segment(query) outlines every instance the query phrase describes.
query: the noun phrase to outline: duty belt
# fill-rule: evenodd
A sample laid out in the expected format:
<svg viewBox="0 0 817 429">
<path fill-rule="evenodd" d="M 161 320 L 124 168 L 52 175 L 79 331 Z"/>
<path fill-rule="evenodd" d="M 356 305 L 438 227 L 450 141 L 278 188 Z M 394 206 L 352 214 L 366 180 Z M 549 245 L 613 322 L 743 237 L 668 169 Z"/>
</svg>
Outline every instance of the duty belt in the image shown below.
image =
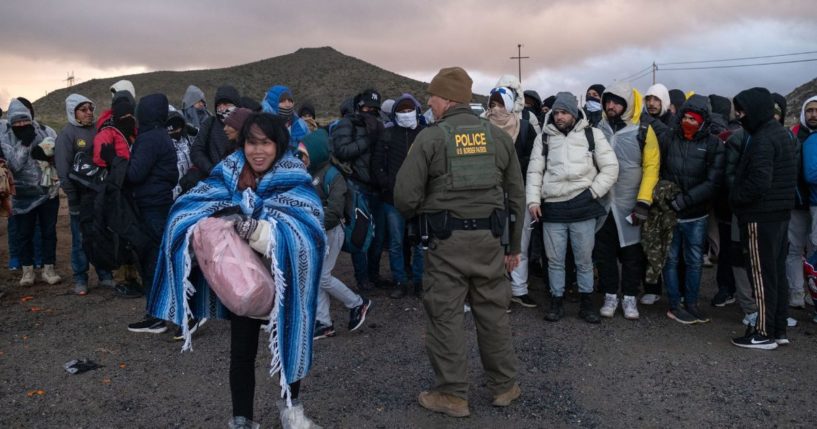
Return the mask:
<svg viewBox="0 0 817 429">
<path fill-rule="evenodd" d="M 490 218 L 476 219 L 463 219 L 451 218 L 449 221 L 451 230 L 491 230 L 491 222 Z"/>
</svg>

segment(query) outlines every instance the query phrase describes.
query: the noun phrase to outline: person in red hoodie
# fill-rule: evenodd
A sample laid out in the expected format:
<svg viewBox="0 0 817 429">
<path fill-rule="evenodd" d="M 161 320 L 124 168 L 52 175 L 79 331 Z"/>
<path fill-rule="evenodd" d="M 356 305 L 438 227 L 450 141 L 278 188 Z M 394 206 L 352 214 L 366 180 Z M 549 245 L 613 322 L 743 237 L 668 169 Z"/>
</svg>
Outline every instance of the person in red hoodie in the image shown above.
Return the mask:
<svg viewBox="0 0 817 429">
<path fill-rule="evenodd" d="M 126 91 L 118 91 L 113 97 L 111 109 L 107 110 L 101 114 L 97 122 L 98 131 L 94 139 L 93 156 L 94 164 L 105 169 L 108 165 L 101 156 L 101 147 L 106 144 L 114 144 L 117 156 L 126 159 L 130 159 L 130 148 L 137 134 L 136 118 L 134 117 L 135 103 L 131 94 Z"/>
</svg>

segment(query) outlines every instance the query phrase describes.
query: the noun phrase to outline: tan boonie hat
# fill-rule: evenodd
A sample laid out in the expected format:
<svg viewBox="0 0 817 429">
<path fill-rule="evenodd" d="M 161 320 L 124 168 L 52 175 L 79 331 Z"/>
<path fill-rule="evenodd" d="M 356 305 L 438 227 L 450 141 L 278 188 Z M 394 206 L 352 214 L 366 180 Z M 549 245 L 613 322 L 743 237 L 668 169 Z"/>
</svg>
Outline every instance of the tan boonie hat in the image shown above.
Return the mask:
<svg viewBox="0 0 817 429">
<path fill-rule="evenodd" d="M 440 70 L 430 83 L 427 90 L 428 94 L 435 95 L 450 100 L 462 103 L 469 103 L 472 97 L 472 80 L 464 69 L 457 67 L 448 67 Z"/>
</svg>

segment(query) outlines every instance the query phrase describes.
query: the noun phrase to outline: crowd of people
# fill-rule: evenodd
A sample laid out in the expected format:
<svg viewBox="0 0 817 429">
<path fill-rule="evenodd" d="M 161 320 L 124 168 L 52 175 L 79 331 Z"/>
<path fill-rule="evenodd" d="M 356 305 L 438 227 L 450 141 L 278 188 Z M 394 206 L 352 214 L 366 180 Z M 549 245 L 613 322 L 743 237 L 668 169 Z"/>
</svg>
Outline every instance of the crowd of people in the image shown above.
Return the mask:
<svg viewBox="0 0 817 429">
<path fill-rule="evenodd" d="M 65 99 L 66 124 L 59 133 L 36 120 L 29 100 L 13 98 L 0 124 L 0 210 L 8 216 L 9 270 L 20 270 L 20 287 L 34 285 L 37 267 L 42 280 L 53 286 L 63 281 L 55 270 L 60 188 L 67 198 L 72 238 L 70 259 L 73 293 L 87 295 L 91 265 L 101 285 L 123 298 L 147 297 L 145 316 L 127 327 L 132 332 L 160 333 L 177 324 L 175 337 L 189 347 L 192 334 L 208 319 L 232 320 L 230 380 L 234 415 L 230 427 L 252 427 L 255 360 L 261 326 L 269 330 L 274 369 L 281 375 L 282 417 L 292 427 L 310 427 L 298 400 L 300 383 L 310 367 L 312 341 L 337 335 L 330 311 L 331 297 L 349 310 L 348 331 L 360 329 L 373 305 L 370 291 L 383 288 L 390 299 L 421 296 L 430 322 L 425 337 L 438 386 L 418 399 L 425 408 L 459 417 L 468 415 L 461 316 L 472 308 L 496 406 L 507 406 L 520 395 L 507 318 L 511 303 L 531 309 L 541 305 L 528 292 L 529 278 L 537 272 L 546 279 L 550 296 L 543 319 L 555 323 L 564 317 L 566 304 L 578 300 L 578 317 L 593 325 L 621 310 L 624 319 L 638 320 L 640 307 L 667 299 L 667 317 L 684 325 L 710 322 L 699 299 L 703 267 L 717 261 L 717 290 L 711 306 L 740 305 L 747 334 L 732 341 L 736 346 L 769 350 L 788 343 L 787 328 L 796 325 L 787 310 L 813 304 L 817 238 L 817 95 L 803 103 L 797 125 L 785 128 L 786 99 L 763 88 L 746 89 L 731 99 L 714 94 L 706 96 L 654 84 L 643 94 L 626 82 L 588 87 L 583 105 L 567 90 L 543 99 L 511 75 L 500 76 L 479 119 L 471 109 L 471 80 L 461 68 L 442 69 L 429 86 L 428 112 L 415 94 L 403 93 L 385 101 L 376 89 L 364 89 L 341 104 L 338 119 L 320 125 L 312 102 L 299 103 L 288 86 L 273 85 L 260 102 L 225 84 L 217 89 L 210 105 L 202 89 L 190 84 L 177 110 L 161 92 L 137 98 L 133 84 L 123 79 L 110 87 L 111 98 L 101 113 L 96 102 L 78 93 Z M 209 290 L 190 250 L 189 238 L 197 220 L 218 216 L 232 221 L 239 236 L 269 262 L 278 292 L 268 321 L 230 313 Z M 332 274 L 342 250 L 350 253 L 356 284 L 352 289 Z M 362 247 L 351 224 L 358 211 L 371 230 Z M 389 276 L 381 272 L 381 255 L 388 254 Z M 594 305 L 593 292 L 604 293 L 602 306 Z"/>
</svg>

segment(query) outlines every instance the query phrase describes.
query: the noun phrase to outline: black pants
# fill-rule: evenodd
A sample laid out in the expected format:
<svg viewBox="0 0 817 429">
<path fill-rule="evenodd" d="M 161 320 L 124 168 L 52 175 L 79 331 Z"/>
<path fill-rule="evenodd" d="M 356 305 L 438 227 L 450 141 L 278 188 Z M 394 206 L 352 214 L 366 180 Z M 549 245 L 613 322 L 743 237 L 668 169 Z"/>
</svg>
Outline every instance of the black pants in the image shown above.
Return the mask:
<svg viewBox="0 0 817 429">
<path fill-rule="evenodd" d="M 601 229 L 596 233 L 594 251 L 594 258 L 598 272 L 601 290 L 609 294 L 618 294 L 620 279 L 622 294 L 628 296 L 636 296 L 639 291 L 639 287 L 644 275 L 645 265 L 645 257 L 640 243 L 621 247 L 616 224 L 612 215 L 610 213 Z M 621 264 L 621 277 L 619 277 L 619 260 Z"/>
<path fill-rule="evenodd" d="M 758 314 L 756 329 L 761 335 L 777 337 L 785 336 L 787 327 L 788 307 L 788 284 L 785 271 L 785 260 L 787 255 L 788 237 L 788 221 L 757 223 L 753 222 L 740 224 L 740 230 L 742 250 L 747 256 L 749 277 L 757 304 Z"/>
<path fill-rule="evenodd" d="M 719 247 L 717 270 L 716 277 L 719 291 L 721 294 L 734 295 L 736 291 L 735 281 L 732 268 L 733 250 L 731 244 L 731 224 L 724 222 L 718 222 L 720 249 Z"/>
<path fill-rule="evenodd" d="M 233 407 L 233 416 L 242 416 L 248 419 L 253 420 L 253 410 L 255 383 L 255 362 L 257 353 L 260 328 L 264 321 L 247 317 L 232 315 L 231 322 L 230 372 L 229 374 L 231 395 Z M 300 381 L 290 384 L 291 398 L 294 400 L 298 398 L 300 385 Z"/>
</svg>

